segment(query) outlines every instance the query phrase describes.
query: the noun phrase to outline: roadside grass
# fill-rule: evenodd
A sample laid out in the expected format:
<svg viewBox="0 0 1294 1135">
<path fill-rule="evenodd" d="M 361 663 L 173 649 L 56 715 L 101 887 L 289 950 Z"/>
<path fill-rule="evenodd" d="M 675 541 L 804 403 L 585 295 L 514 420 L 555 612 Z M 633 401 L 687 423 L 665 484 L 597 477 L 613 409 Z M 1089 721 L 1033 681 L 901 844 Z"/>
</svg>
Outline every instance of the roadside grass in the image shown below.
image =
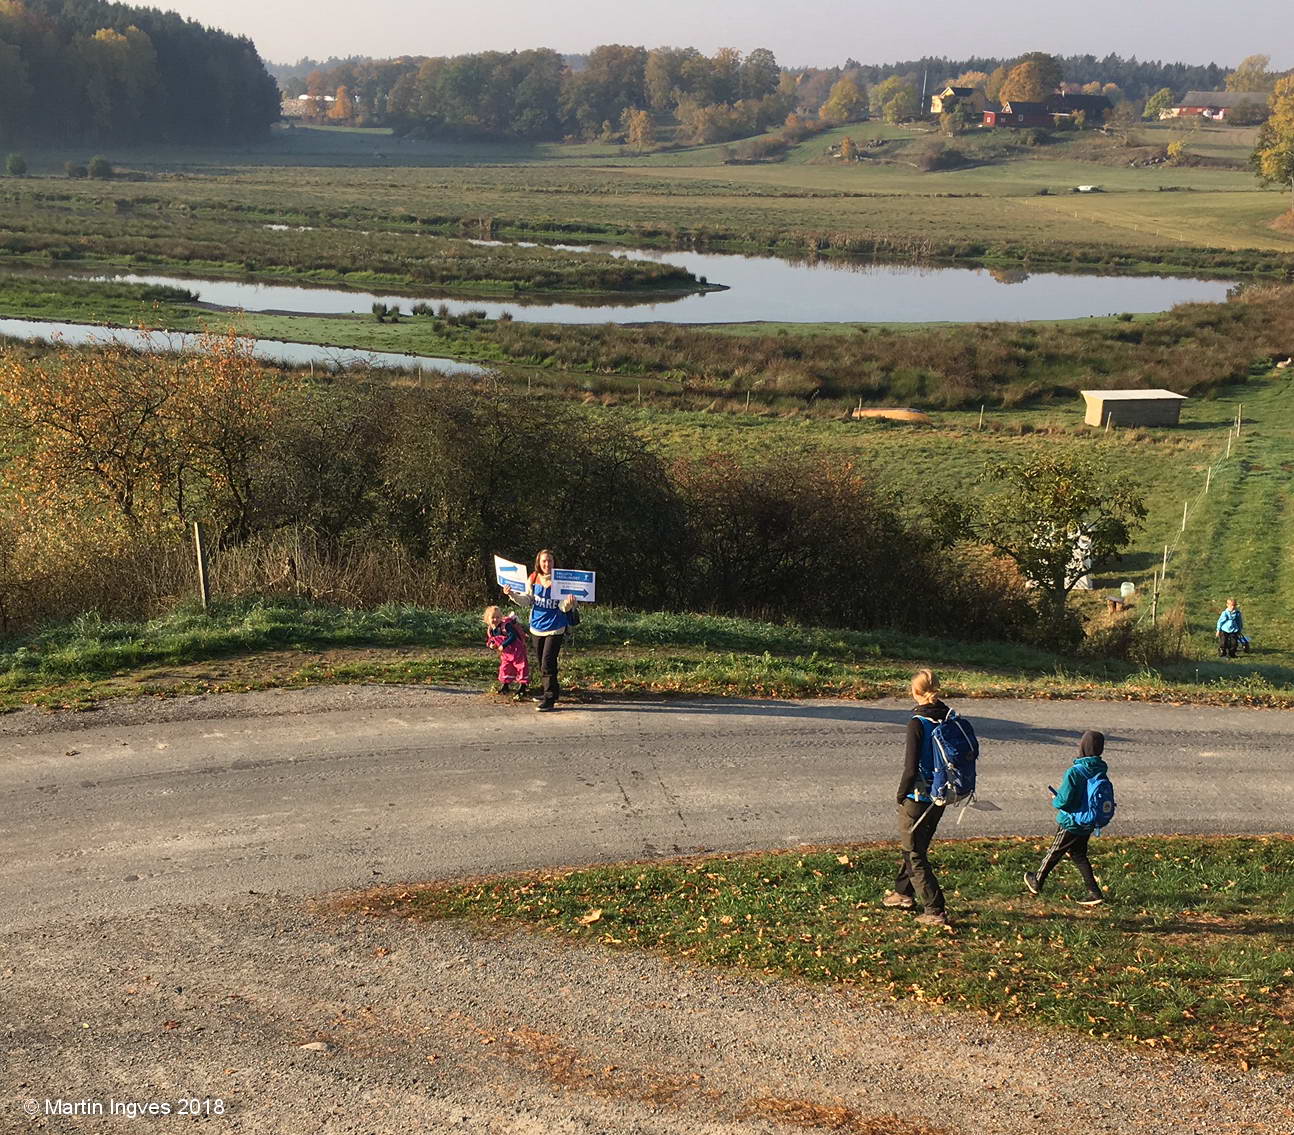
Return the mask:
<svg viewBox="0 0 1294 1135">
<path fill-rule="evenodd" d="M 856 987 L 874 996 L 981 1013 L 991 1017 L 1287 1072 L 1294 1069 L 1294 901 L 1288 883 L 1294 871 L 1294 840 L 1287 836 L 1104 838 L 1093 843 L 1094 866 L 1112 901 L 1094 910 L 1075 907 L 1062 896 L 1083 891 L 1072 868 L 1062 865 L 1043 899 L 1023 893 L 1021 874 L 1037 865 L 1046 841 L 1020 838 L 946 841 L 937 845 L 936 860 L 956 924 L 953 932 L 919 927 L 908 913 L 881 908 L 878 901 L 897 865 L 894 846 L 872 845 L 624 864 L 369 892 L 354 903 L 366 913 L 422 920 L 465 919 L 483 927 L 526 926 L 584 943 L 652 950 L 683 962 Z"/>
<path fill-rule="evenodd" d="M 1266 660 L 1229 664 L 1216 660 L 1151 669 L 1131 663 L 1073 660 L 1017 644 L 956 642 L 886 631 L 847 631 L 696 614 L 647 613 L 590 608 L 563 657 L 563 676 L 572 700 L 611 695 L 881 698 L 901 695 L 915 666 L 938 665 L 949 695 L 975 697 L 1081 698 L 1294 707 L 1294 668 Z M 480 643 L 479 615 L 391 604 L 370 610 L 335 608 L 286 597 L 222 601 L 207 616 L 192 604 L 143 622 L 112 621 L 91 615 L 0 641 L 0 711 L 25 705 L 72 706 L 116 696 L 147 696 L 347 683 L 446 684 L 489 687 L 498 663 Z"/>
</svg>

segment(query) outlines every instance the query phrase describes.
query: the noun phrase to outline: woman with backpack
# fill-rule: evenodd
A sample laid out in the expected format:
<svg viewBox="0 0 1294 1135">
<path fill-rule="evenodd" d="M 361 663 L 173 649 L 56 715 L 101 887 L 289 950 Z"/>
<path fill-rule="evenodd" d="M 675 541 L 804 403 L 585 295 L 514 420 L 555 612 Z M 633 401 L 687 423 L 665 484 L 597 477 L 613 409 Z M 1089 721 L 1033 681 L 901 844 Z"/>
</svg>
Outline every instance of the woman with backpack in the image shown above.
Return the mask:
<svg viewBox="0 0 1294 1135">
<path fill-rule="evenodd" d="M 576 601 L 572 595 L 560 600 L 554 597 L 553 572 L 556 559 L 551 549 L 543 549 L 537 554 L 524 593 L 510 588 L 503 589 L 512 602 L 530 609 L 529 631 L 535 650 L 536 666 L 541 678 L 541 690 L 536 711 L 550 711 L 554 709 L 561 693 L 558 677 L 558 659 L 567 630 L 573 625 L 572 610 Z"/>
<path fill-rule="evenodd" d="M 937 805 L 931 794 L 934 773 L 933 728 L 947 717 L 950 709 L 938 698 L 939 682 L 933 671 L 922 669 L 911 680 L 911 692 L 915 703 L 907 729 L 904 767 L 897 791 L 898 821 L 901 838 L 902 858 L 893 889 L 883 896 L 882 905 L 912 911 L 919 898 L 924 910 L 915 920 L 925 925 L 949 926 L 943 894 L 928 857 L 929 846 L 945 808 Z"/>
</svg>

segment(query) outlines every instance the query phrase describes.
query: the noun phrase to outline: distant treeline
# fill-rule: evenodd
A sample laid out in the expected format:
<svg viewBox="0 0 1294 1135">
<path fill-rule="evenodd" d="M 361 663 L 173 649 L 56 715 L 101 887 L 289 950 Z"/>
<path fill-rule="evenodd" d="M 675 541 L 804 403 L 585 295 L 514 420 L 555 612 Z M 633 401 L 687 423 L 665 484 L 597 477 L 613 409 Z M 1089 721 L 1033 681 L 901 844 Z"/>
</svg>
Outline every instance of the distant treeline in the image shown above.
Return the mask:
<svg viewBox="0 0 1294 1135">
<path fill-rule="evenodd" d="M 33 144 L 88 143 L 215 142 L 247 138 L 264 132 L 279 116 L 280 94 L 251 42 L 168 12 L 94 0 L 0 0 L 0 141 Z"/>
<path fill-rule="evenodd" d="M 746 55 L 725 47 L 709 57 L 695 49 L 603 45 L 590 53 L 579 70 L 573 70 L 557 52 L 544 48 L 515 52 L 488 52 L 445 58 L 354 59 L 336 62 L 283 81 L 285 96 L 313 95 L 321 101 L 315 111 L 332 119 L 391 126 L 403 133 L 430 136 L 548 140 L 621 136 L 642 147 L 654 141 L 655 122 L 662 118 L 678 121 L 692 141 L 717 141 L 746 136 L 782 122 L 795 106 L 795 80 L 783 74 L 771 50 L 757 49 Z"/>
<path fill-rule="evenodd" d="M 1144 61 L 1112 54 L 1101 57 L 1086 55 L 1054 56 L 1059 65 L 1065 84 L 1084 85 L 1095 82 L 1117 86 L 1125 99 L 1143 99 L 1166 86 L 1180 96 L 1188 90 L 1222 90 L 1230 69 L 1213 63 L 1199 65 L 1176 62 Z M 1010 67 L 1019 57 L 976 57 L 961 59 L 928 57 L 920 59 L 877 65 L 861 64 L 848 59 L 842 69 L 870 86 L 892 75 L 928 76 L 928 91 L 959 75 L 970 72 L 991 73 L 1000 67 Z"/>
<path fill-rule="evenodd" d="M 840 67 L 783 69 L 769 49 L 756 49 L 746 56 L 730 48 L 708 56 L 693 48 L 603 45 L 584 56 L 564 56 L 545 48 L 517 52 L 491 52 L 445 58 L 406 57 L 383 60 L 358 57 L 271 67 L 287 97 L 316 96 L 313 113 L 333 120 L 392 126 L 403 132 L 430 136 L 543 139 L 617 139 L 642 147 L 654 141 L 659 124 L 678 123 L 680 141 L 713 142 L 743 137 L 781 123 L 788 114 L 819 115 L 842 79 L 856 86 L 856 105 L 866 108 L 866 91 L 896 77 L 912 87 L 915 96 L 924 84 L 927 95 L 959 75 L 987 75 L 1012 65 L 1016 59 L 931 57 L 882 65 L 863 65 L 850 58 Z M 1141 100 L 1160 89 L 1222 89 L 1228 71 L 1216 64 L 1144 62 L 1114 55 L 1046 57 L 1072 89 L 1097 84 L 1117 99 Z"/>
</svg>

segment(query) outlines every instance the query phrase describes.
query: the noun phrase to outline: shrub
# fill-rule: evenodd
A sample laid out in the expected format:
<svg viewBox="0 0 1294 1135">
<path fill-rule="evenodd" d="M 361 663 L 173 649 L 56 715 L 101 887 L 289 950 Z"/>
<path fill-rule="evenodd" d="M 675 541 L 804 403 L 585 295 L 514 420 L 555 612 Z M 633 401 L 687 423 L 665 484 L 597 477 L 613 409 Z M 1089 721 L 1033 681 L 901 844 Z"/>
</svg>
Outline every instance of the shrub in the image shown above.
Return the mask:
<svg viewBox="0 0 1294 1135">
<path fill-rule="evenodd" d="M 14 152 L 7 155 L 5 165 L 6 174 L 13 177 L 25 177 L 28 171 L 28 167 L 26 159 L 21 153 Z"/>
<path fill-rule="evenodd" d="M 88 174 L 90 178 L 104 180 L 112 179 L 115 175 L 115 169 L 107 158 L 100 155 L 92 158 L 88 165 Z"/>
<path fill-rule="evenodd" d="M 66 176 L 70 179 L 84 179 L 89 176 L 87 167 L 84 163 L 69 161 L 64 163 L 64 171 Z"/>
</svg>

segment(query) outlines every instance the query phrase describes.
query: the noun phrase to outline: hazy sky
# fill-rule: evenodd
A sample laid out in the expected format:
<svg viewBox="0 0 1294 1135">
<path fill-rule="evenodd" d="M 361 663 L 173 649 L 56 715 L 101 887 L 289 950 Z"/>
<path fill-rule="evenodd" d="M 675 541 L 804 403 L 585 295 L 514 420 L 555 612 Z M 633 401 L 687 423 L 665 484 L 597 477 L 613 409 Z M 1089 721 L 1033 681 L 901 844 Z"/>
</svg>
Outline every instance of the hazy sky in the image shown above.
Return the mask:
<svg viewBox="0 0 1294 1135">
<path fill-rule="evenodd" d="M 692 45 L 710 53 L 721 45 L 745 50 L 768 46 L 783 64 L 834 65 L 851 56 L 865 63 L 934 56 L 1011 55 L 1037 49 L 1059 54 L 1109 53 L 1170 61 L 1234 63 L 1252 52 L 1270 53 L 1277 69 L 1294 68 L 1294 2 L 1280 0 L 1094 0 L 1063 4 L 1037 0 L 922 4 L 900 0 L 820 0 L 806 5 L 769 0 L 657 0 L 629 3 L 612 0 L 454 0 L 171 0 L 134 0 L 173 9 L 206 23 L 252 37 L 264 58 L 287 63 L 301 57 L 431 55 L 545 46 L 564 52 L 579 52 L 604 42 Z"/>
</svg>

